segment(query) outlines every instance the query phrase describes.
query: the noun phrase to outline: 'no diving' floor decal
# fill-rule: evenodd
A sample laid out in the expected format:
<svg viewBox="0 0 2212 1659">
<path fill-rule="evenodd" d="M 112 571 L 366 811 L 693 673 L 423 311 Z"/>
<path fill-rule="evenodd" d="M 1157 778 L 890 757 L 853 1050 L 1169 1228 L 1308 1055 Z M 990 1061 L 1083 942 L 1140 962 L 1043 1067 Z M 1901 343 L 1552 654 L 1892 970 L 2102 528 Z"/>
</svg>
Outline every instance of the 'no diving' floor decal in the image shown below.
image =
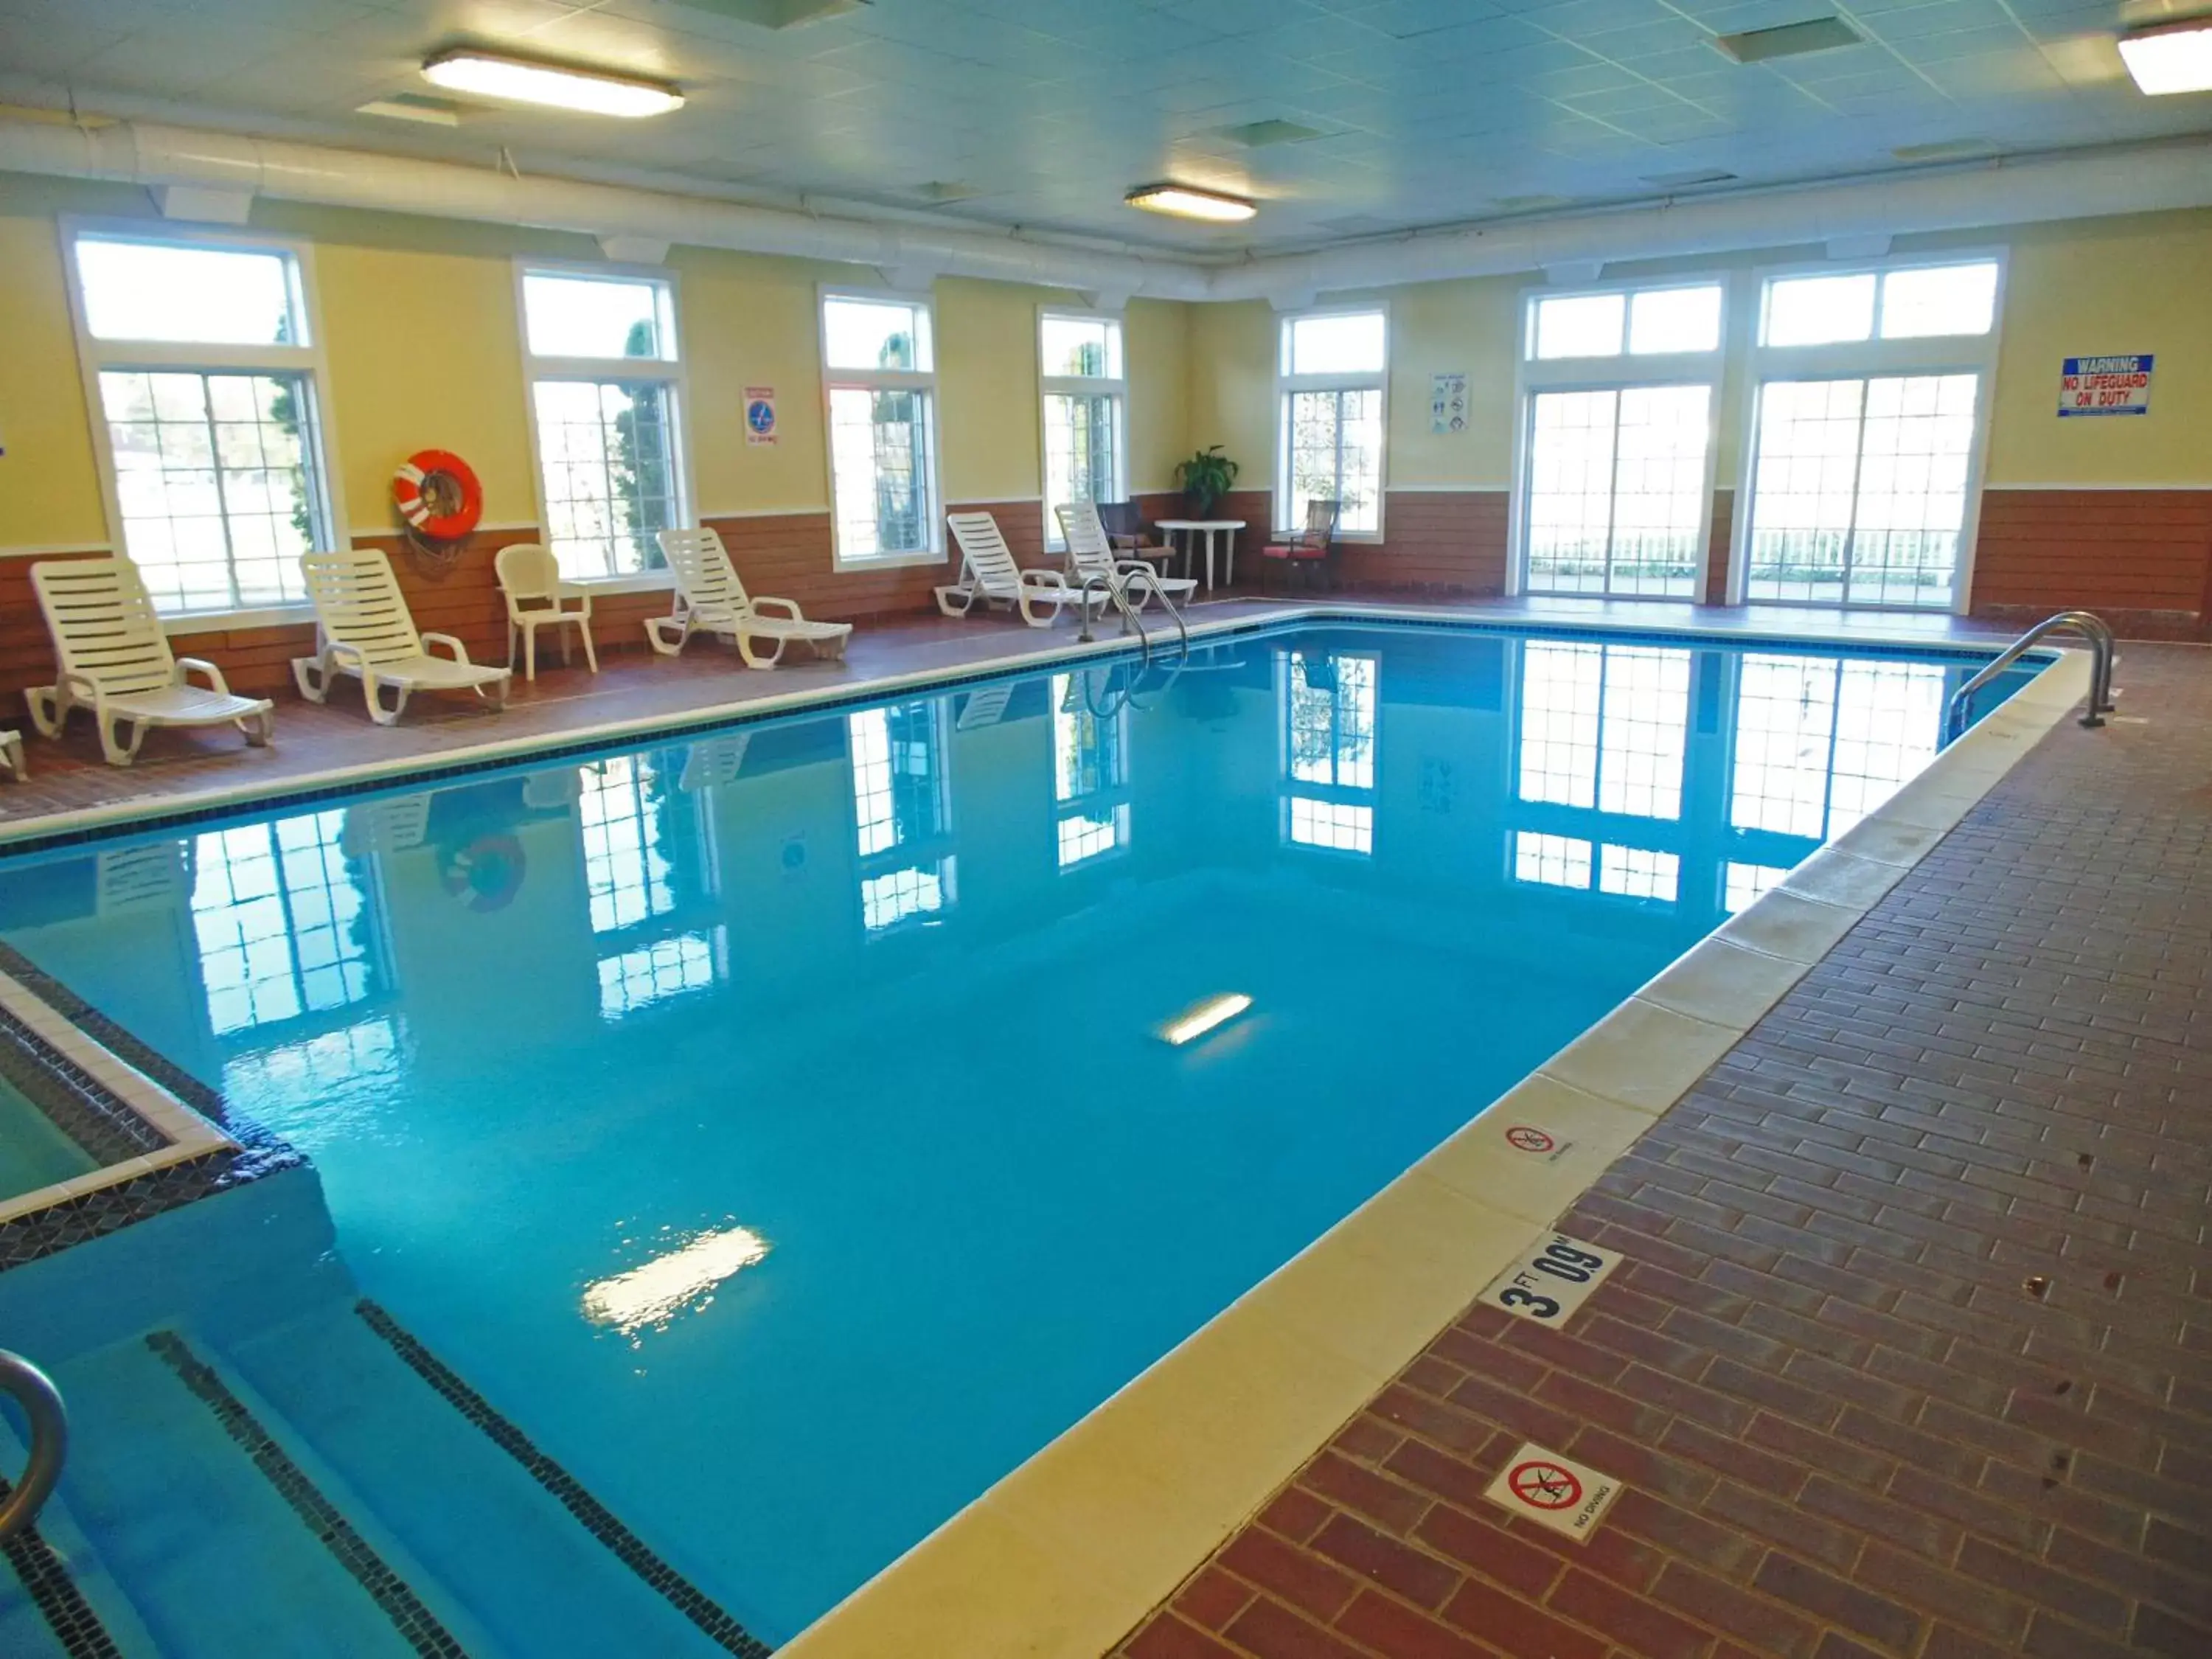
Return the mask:
<svg viewBox="0 0 2212 1659">
<path fill-rule="evenodd" d="M 1619 1481 L 1530 1443 L 1522 1443 L 1486 1491 L 1486 1498 L 1510 1512 L 1581 1543 L 1595 1529 L 1620 1491 Z"/>
</svg>

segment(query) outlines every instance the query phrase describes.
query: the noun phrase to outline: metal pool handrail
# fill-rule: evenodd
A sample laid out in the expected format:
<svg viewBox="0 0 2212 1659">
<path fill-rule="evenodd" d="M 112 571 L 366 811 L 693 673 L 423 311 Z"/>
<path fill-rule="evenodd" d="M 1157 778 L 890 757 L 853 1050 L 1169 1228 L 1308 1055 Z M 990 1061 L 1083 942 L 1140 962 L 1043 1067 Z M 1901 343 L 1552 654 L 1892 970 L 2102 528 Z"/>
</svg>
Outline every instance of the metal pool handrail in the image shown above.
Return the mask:
<svg viewBox="0 0 2212 1659">
<path fill-rule="evenodd" d="M 2002 673 L 2047 635 L 2067 629 L 2082 636 L 2089 644 L 2094 662 L 2087 708 L 2079 724 L 2093 729 L 2105 725 L 2104 715 L 2115 707 L 2112 700 L 2112 672 L 2116 655 L 2116 639 L 2108 625 L 2092 612 L 2076 610 L 2057 613 L 2028 629 L 1957 690 L 1946 709 L 1946 737 L 1955 737 L 1962 728 L 1972 694 Z"/>
<path fill-rule="evenodd" d="M 0 1391 L 12 1395 L 23 1409 L 30 1427 L 30 1443 L 25 1470 L 4 1504 L 0 1504 L 0 1541 L 30 1526 L 58 1480 L 68 1448 L 66 1413 L 60 1395 L 51 1379 L 36 1365 L 12 1352 L 0 1350 Z"/>
</svg>

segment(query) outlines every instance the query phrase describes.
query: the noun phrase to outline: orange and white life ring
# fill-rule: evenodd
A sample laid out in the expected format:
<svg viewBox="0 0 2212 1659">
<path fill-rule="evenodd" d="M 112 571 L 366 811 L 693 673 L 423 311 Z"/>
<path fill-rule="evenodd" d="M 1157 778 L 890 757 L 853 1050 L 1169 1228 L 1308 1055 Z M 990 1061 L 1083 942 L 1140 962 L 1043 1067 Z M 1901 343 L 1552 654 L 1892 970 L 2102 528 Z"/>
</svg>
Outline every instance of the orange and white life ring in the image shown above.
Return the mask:
<svg viewBox="0 0 2212 1659">
<path fill-rule="evenodd" d="M 426 539 L 437 542 L 459 541 L 476 527 L 482 514 L 483 495 L 480 481 L 467 463 L 452 453 L 432 449 L 416 453 L 395 472 L 392 487 L 395 501 L 411 531 Z"/>
<path fill-rule="evenodd" d="M 527 858 L 519 840 L 509 835 L 481 836 L 443 861 L 441 874 L 445 891 L 478 913 L 501 910 L 514 900 L 526 875 Z"/>
</svg>

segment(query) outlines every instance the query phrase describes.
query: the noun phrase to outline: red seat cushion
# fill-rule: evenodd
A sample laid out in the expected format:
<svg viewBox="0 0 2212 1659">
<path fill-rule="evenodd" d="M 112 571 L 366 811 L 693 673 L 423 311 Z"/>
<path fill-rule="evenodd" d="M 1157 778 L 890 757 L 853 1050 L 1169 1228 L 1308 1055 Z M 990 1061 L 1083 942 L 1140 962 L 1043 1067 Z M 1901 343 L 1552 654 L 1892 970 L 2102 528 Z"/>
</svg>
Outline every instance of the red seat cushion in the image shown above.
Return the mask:
<svg viewBox="0 0 2212 1659">
<path fill-rule="evenodd" d="M 1261 553 L 1263 557 L 1279 559 L 1313 560 L 1326 558 L 1328 551 L 1328 547 L 1292 544 L 1268 544 L 1261 547 Z"/>
</svg>

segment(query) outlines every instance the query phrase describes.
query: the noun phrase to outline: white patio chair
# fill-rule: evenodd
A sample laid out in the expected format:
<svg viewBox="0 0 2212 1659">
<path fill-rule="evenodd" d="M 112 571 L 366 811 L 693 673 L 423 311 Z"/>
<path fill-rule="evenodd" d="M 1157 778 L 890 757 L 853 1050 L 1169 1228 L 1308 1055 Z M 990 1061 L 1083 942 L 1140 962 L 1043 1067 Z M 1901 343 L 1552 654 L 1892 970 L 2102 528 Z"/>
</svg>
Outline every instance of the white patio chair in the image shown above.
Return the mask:
<svg viewBox="0 0 2212 1659">
<path fill-rule="evenodd" d="M 1054 509 L 1066 547 L 1072 579 L 1079 584 L 1095 576 L 1109 580 L 1139 608 L 1157 598 L 1164 603 L 1188 604 L 1199 586 L 1194 577 L 1162 577 L 1154 563 L 1140 559 L 1116 556 L 1095 503 L 1085 501 L 1059 506 Z"/>
<path fill-rule="evenodd" d="M 991 514 L 986 513 L 948 514 L 946 521 L 963 556 L 961 577 L 956 584 L 934 589 L 940 609 L 947 617 L 966 617 L 978 602 L 1016 605 L 1028 626 L 1041 628 L 1051 627 L 1064 607 L 1073 603 L 1102 610 L 1111 600 L 1104 592 L 1094 592 L 1087 602 L 1060 570 L 1023 568 L 1017 563 Z"/>
<path fill-rule="evenodd" d="M 106 758 L 117 766 L 131 764 L 149 729 L 234 723 L 253 747 L 266 746 L 273 733 L 273 702 L 231 694 L 219 667 L 201 659 L 175 659 L 140 574 L 128 558 L 106 557 L 40 562 L 31 568 L 33 583 L 53 643 L 59 672 L 55 685 L 27 689 L 24 695 L 33 725 L 44 736 L 58 737 L 72 709 L 87 706 L 94 714 Z M 205 686 L 190 683 L 193 673 L 205 678 Z"/>
<path fill-rule="evenodd" d="M 295 678 L 302 696 L 313 702 L 325 702 L 334 677 L 345 673 L 360 678 L 370 716 L 380 725 L 394 725 L 413 691 L 470 690 L 502 708 L 511 685 L 512 670 L 472 664 L 461 641 L 447 634 L 419 634 L 386 555 L 373 548 L 307 554 L 301 561 L 318 624 L 318 648 L 315 656 L 292 659 Z M 389 685 L 396 694 L 391 708 L 386 708 L 381 691 Z M 444 647 L 451 655 L 432 655 L 431 647 Z"/>
<path fill-rule="evenodd" d="M 708 633 L 733 641 L 747 666 L 763 669 L 776 667 L 787 644 L 803 641 L 817 656 L 825 654 L 842 660 L 853 624 L 806 620 L 796 602 L 779 598 L 750 599 L 738 575 L 717 531 L 704 529 L 659 531 L 658 540 L 676 581 L 675 607 L 671 617 L 648 618 L 644 625 L 652 647 L 662 654 L 677 655 L 695 633 Z M 762 652 L 757 641 L 773 641 L 773 651 Z"/>
<path fill-rule="evenodd" d="M 525 678 L 534 684 L 536 630 L 548 624 L 556 628 L 564 666 L 569 661 L 569 627 L 580 633 L 591 672 L 599 672 L 591 625 L 592 601 L 588 590 L 562 579 L 556 556 L 542 544 L 514 544 L 501 549 L 495 557 L 495 574 L 507 612 L 508 668 L 514 667 L 518 635 L 521 642 Z"/>
<path fill-rule="evenodd" d="M 12 729 L 0 730 L 0 768 L 3 768 L 15 781 L 23 781 L 28 775 L 22 741 L 19 732 Z"/>
</svg>

